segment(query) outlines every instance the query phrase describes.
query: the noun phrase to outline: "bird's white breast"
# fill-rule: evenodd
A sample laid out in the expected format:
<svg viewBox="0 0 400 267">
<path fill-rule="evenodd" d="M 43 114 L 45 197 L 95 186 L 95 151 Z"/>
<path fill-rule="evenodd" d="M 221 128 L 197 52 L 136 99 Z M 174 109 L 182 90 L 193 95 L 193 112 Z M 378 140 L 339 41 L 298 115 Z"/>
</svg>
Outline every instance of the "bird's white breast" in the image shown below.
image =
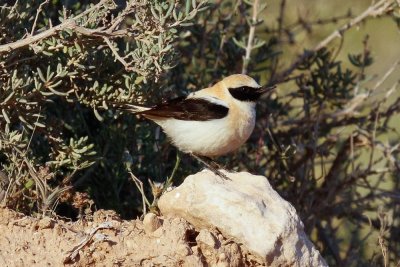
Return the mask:
<svg viewBox="0 0 400 267">
<path fill-rule="evenodd" d="M 155 120 L 156 123 L 160 125 L 171 140 L 174 145 L 184 152 L 211 157 L 226 154 L 237 149 L 240 146 L 248 139 L 254 128 L 255 122 L 255 103 L 235 101 L 234 106 L 230 106 L 228 115 L 224 118 L 206 121 L 190 121 L 173 119 Z"/>
</svg>

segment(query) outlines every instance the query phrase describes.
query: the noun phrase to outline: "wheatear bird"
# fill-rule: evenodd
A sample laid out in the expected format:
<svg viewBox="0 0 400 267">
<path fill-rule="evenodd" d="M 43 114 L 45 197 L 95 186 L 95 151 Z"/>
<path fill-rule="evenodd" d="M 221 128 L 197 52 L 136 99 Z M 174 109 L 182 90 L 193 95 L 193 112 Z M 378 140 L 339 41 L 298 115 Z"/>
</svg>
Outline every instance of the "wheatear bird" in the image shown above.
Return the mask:
<svg viewBox="0 0 400 267">
<path fill-rule="evenodd" d="M 236 150 L 248 139 L 254 128 L 256 116 L 255 108 L 256 102 L 264 93 L 272 91 L 273 87 L 262 87 L 253 79 L 246 75 L 240 74 L 236 74 L 227 77 L 210 87 L 192 93 L 185 97 L 179 97 L 162 103 L 152 107 L 145 107 L 127 104 L 122 108 L 135 114 L 139 114 L 153 121 L 159 125 L 177 148 L 185 153 L 189 153 L 195 156 L 212 157 L 220 156 Z"/>
</svg>

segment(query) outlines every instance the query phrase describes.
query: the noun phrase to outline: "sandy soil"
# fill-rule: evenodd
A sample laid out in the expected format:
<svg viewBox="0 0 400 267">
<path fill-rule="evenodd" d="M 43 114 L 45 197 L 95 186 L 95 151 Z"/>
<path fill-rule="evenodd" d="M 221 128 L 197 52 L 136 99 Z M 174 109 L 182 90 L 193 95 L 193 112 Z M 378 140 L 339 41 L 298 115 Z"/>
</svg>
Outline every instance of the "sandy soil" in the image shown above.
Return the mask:
<svg viewBox="0 0 400 267">
<path fill-rule="evenodd" d="M 153 232 L 147 229 L 141 220 L 126 221 L 121 219 L 112 211 L 98 210 L 90 220 L 82 220 L 78 222 L 68 222 L 47 217 L 40 219 L 29 217 L 6 208 L 0 208 L 0 266 L 259 266 L 260 264 L 241 248 L 238 244 L 226 239 L 216 231 L 201 230 L 200 232 L 195 229 L 187 222 L 180 218 L 160 219 L 161 226 Z"/>
</svg>

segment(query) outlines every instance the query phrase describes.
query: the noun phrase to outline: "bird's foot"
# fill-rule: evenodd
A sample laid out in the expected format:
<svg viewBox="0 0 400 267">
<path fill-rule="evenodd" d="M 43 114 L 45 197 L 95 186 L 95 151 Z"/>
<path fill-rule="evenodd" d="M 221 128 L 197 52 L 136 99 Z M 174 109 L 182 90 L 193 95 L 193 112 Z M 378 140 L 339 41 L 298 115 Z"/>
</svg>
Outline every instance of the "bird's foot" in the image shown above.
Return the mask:
<svg viewBox="0 0 400 267">
<path fill-rule="evenodd" d="M 189 154 L 196 159 L 204 165 L 215 174 L 219 176 L 225 180 L 231 180 L 227 175 L 220 171 L 221 168 L 218 163 L 217 163 L 213 160 L 207 157 L 202 156 L 198 156 L 192 153 Z"/>
<path fill-rule="evenodd" d="M 208 168 L 213 172 L 215 172 L 213 173 L 219 176 L 225 180 L 231 180 L 229 177 L 219 170 L 218 169 L 214 169 Z"/>
</svg>

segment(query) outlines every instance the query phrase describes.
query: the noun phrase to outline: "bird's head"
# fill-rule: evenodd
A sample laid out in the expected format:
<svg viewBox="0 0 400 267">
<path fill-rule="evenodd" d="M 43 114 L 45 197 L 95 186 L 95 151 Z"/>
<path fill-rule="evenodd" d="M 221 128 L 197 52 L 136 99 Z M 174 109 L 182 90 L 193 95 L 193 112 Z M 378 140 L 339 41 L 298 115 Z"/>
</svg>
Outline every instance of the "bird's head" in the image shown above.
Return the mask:
<svg viewBox="0 0 400 267">
<path fill-rule="evenodd" d="M 246 75 L 242 74 L 234 74 L 224 78 L 221 82 L 224 86 L 229 92 L 232 97 L 240 101 L 253 102 L 257 101 L 263 94 L 270 92 L 275 88 L 273 87 L 263 87 L 258 84 L 254 79 Z"/>
</svg>

